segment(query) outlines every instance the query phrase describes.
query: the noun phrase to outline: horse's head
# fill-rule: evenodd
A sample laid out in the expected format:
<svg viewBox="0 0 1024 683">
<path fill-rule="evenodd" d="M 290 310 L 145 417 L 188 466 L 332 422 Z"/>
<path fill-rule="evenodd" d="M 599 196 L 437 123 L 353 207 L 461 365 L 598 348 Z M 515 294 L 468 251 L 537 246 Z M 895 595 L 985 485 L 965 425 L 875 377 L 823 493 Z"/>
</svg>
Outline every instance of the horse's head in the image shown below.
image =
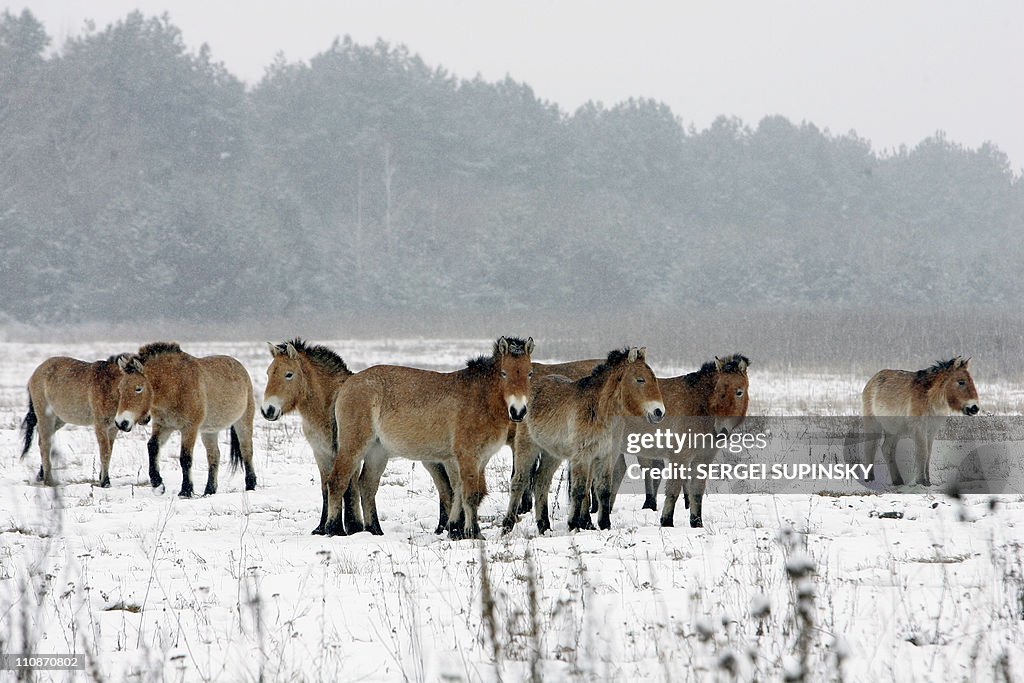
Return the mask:
<svg viewBox="0 0 1024 683">
<path fill-rule="evenodd" d="M 267 342 L 273 360 L 267 371 L 268 380 L 264 392 L 264 397 L 261 407 L 261 413 L 266 420 L 275 421 L 283 415 L 295 409 L 297 398 L 301 396 L 306 389 L 307 380 L 299 354 L 295 346 L 289 342 L 278 344 Z"/>
<path fill-rule="evenodd" d="M 970 359 L 964 359 L 960 357 L 956 357 L 949 362 L 947 375 L 944 386 L 946 403 L 951 414 L 961 413 L 968 416 L 976 415 L 979 411 L 977 390 L 968 369 Z"/>
<path fill-rule="evenodd" d="M 150 411 L 152 403 L 152 386 L 145 374 L 145 368 L 142 360 L 138 355 L 130 354 L 123 354 L 116 359 L 118 366 L 122 372 L 117 384 L 118 403 L 114 421 L 117 428 L 124 432 L 130 432 L 136 424 L 147 424 L 150 420 Z"/>
<path fill-rule="evenodd" d="M 733 431 L 743 422 L 748 410 L 748 382 L 747 369 L 750 359 L 738 354 L 721 358 L 715 357 L 716 376 L 714 386 L 708 400 L 708 414 L 714 417 L 714 429 L 716 434 Z"/>
<path fill-rule="evenodd" d="M 606 361 L 612 371 L 616 373 L 617 391 L 624 414 L 630 416 L 643 416 L 652 424 L 661 422 L 665 415 L 665 407 L 657 379 L 646 361 L 646 347 L 631 347 L 622 351 L 613 351 Z"/>
<path fill-rule="evenodd" d="M 493 360 L 500 379 L 502 395 L 506 405 L 509 419 L 514 422 L 522 422 L 526 415 L 532 374 L 531 354 L 534 348 L 534 341 L 531 336 L 526 341 L 512 337 L 501 337 L 494 344 Z"/>
</svg>

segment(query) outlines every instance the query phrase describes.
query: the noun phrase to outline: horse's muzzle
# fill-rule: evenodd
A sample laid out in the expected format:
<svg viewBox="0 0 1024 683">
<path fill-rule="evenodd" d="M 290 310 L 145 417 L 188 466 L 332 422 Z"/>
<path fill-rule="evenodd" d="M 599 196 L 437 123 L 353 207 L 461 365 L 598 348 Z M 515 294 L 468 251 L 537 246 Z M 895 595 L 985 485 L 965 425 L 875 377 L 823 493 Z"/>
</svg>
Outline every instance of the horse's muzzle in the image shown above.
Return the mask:
<svg viewBox="0 0 1024 683">
<path fill-rule="evenodd" d="M 115 423 L 117 428 L 121 431 L 126 433 L 131 431 L 133 427 L 132 423 L 126 420 L 122 420 Z"/>
<path fill-rule="evenodd" d="M 137 422 L 139 423 L 138 424 L 145 426 L 149 424 L 151 420 L 151 415 L 147 415 Z"/>
<path fill-rule="evenodd" d="M 526 415 L 527 411 L 527 407 L 525 406 L 519 409 L 513 406 L 509 406 L 508 411 L 509 417 L 512 422 L 519 423 L 523 421 Z"/>
<path fill-rule="evenodd" d="M 270 421 L 275 421 L 281 416 L 277 409 L 273 406 L 269 406 L 265 408 L 261 407 L 261 413 L 266 420 Z"/>
<path fill-rule="evenodd" d="M 971 416 L 978 414 L 980 412 L 980 408 L 975 404 L 973 405 L 965 406 L 962 411 L 964 415 Z"/>
<path fill-rule="evenodd" d="M 664 411 L 660 408 L 657 408 L 652 411 L 647 413 L 646 418 L 649 423 L 653 424 L 657 424 L 663 420 L 665 415 Z"/>
</svg>

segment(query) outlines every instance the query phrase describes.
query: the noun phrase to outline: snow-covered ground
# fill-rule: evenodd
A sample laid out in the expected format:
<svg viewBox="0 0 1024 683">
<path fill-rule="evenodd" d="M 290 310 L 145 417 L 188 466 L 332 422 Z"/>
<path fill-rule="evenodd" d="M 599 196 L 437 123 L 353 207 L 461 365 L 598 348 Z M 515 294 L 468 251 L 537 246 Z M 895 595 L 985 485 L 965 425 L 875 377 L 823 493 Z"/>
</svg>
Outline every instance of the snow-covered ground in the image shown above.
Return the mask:
<svg viewBox="0 0 1024 683">
<path fill-rule="evenodd" d="M 1012 680 L 1024 674 L 1024 498 L 979 496 L 954 501 L 940 494 L 837 496 L 710 495 L 705 504 L 705 529 L 690 529 L 678 510 L 676 529 L 662 529 L 638 496 L 620 496 L 610 532 L 565 532 L 564 482 L 554 497 L 553 532 L 540 539 L 527 518 L 505 539 L 497 527 L 506 504 L 511 454 L 505 449 L 493 459 L 487 473 L 491 493 L 481 508 L 486 542 L 453 542 L 434 535 L 437 501 L 430 479 L 420 466 L 392 460 L 378 498 L 385 535 L 329 538 L 309 536 L 320 509 L 317 471 L 295 415 L 272 424 L 256 417 L 257 491 L 244 494 L 242 478 L 223 467 L 218 495 L 178 500 L 177 437 L 162 452 L 169 494 L 154 496 L 148 484 L 144 428 L 117 438 L 108 489 L 95 488 L 99 454 L 89 427 L 62 430 L 57 491 L 34 484 L 38 449 L 20 461 L 18 425 L 26 408 L 25 383 L 36 363 L 56 353 L 94 360 L 138 345 L 126 344 L 0 344 L 0 591 L 0 650 L 18 652 L 28 636 L 36 653 L 80 652 L 103 680 L 527 680 L 533 670 L 543 680 L 777 680 L 806 666 L 807 680 Z M 751 414 L 856 414 L 864 377 L 759 371 L 751 368 Z M 489 350 L 490 340 L 329 341 L 355 370 L 380 361 L 451 370 L 469 356 Z M 230 353 L 249 367 L 260 398 L 270 357 L 261 343 L 184 344 L 194 354 Z M 1018 414 L 1024 409 L 1021 387 L 977 380 L 985 411 Z M 195 482 L 205 478 L 205 458 L 197 445 Z M 675 374 L 692 368 L 658 367 L 659 374 Z"/>
</svg>

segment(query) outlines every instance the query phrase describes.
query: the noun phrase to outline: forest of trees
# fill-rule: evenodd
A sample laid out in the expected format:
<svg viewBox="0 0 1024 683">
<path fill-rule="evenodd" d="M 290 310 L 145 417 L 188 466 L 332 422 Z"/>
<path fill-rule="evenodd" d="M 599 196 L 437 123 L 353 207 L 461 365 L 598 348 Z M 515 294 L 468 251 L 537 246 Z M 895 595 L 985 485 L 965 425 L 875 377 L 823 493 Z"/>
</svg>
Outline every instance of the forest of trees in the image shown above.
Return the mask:
<svg viewBox="0 0 1024 683">
<path fill-rule="evenodd" d="M 880 152 L 854 133 L 837 134 L 775 115 L 752 126 L 725 116 L 699 131 L 658 101 L 632 100 L 609 107 L 591 103 L 570 114 L 536 97 L 527 83 L 463 80 L 424 62 L 404 47 L 339 40 L 305 64 L 278 60 L 248 89 L 205 49 L 191 53 L 170 19 L 131 14 L 117 24 L 69 39 L 55 51 L 42 24 L 27 11 L 0 17 L 0 321 L 38 324 L 146 318 L 198 320 L 412 311 L 540 311 L 781 306 L 964 305 L 1018 306 L 1024 295 L 1024 185 L 1004 154 L 991 144 L 970 150 L 938 133 L 913 147 Z"/>
</svg>

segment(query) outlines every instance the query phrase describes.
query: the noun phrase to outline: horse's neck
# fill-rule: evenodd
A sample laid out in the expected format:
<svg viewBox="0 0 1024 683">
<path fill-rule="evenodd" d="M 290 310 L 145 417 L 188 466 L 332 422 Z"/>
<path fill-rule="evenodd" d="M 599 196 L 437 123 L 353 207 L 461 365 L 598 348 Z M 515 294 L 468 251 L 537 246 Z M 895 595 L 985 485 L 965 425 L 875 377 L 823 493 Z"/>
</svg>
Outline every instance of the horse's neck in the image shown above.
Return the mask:
<svg viewBox="0 0 1024 683">
<path fill-rule="evenodd" d="M 595 423 L 603 423 L 615 416 L 621 414 L 623 409 L 621 399 L 617 391 L 619 384 L 615 379 L 615 373 L 609 373 L 608 377 L 595 390 L 590 406 Z"/>
<path fill-rule="evenodd" d="M 715 386 L 717 377 L 712 373 L 702 373 L 695 385 L 686 380 L 686 375 L 672 379 L 686 399 L 685 414 L 691 416 L 707 415 L 709 411 L 709 401 Z"/>
<path fill-rule="evenodd" d="M 329 373 L 311 364 L 309 370 L 317 375 L 317 383 L 306 382 L 306 394 L 303 401 L 299 402 L 298 409 L 304 420 L 323 425 L 330 425 L 333 419 L 334 403 L 338 392 L 348 378 L 352 376 L 352 373 Z"/>
<path fill-rule="evenodd" d="M 950 412 L 945 398 L 945 385 L 949 378 L 942 373 L 933 377 L 926 390 L 925 397 L 926 407 L 928 414 L 939 415 L 944 415 Z"/>
<path fill-rule="evenodd" d="M 501 420 L 506 420 L 506 409 L 502 398 L 495 389 L 497 374 L 498 370 L 493 370 L 486 373 L 473 377 L 471 384 L 473 388 L 472 391 L 481 405 L 486 406 L 488 413 L 502 416 Z"/>
</svg>

